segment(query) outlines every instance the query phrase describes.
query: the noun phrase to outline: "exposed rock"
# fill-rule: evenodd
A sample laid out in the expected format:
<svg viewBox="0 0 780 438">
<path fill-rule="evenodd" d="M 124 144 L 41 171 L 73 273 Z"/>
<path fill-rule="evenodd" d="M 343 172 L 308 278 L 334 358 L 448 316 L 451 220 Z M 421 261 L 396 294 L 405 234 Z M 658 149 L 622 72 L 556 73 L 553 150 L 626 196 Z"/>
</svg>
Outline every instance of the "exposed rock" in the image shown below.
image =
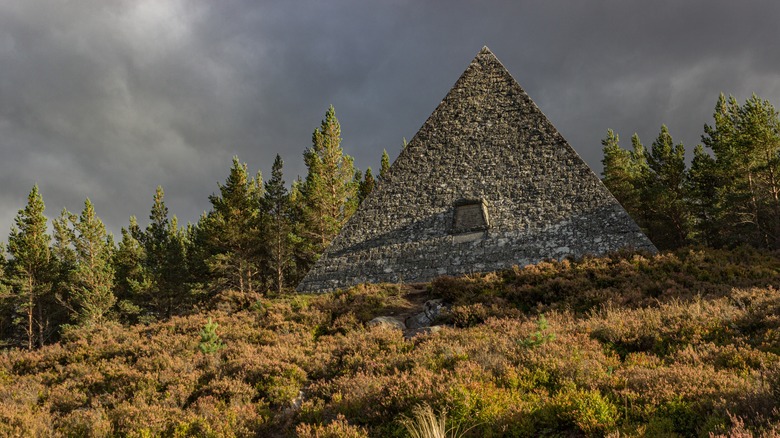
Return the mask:
<svg viewBox="0 0 780 438">
<path fill-rule="evenodd" d="M 302 405 L 305 400 L 305 396 L 303 392 L 304 391 L 299 391 L 298 396 L 291 401 L 290 405 L 289 410 L 296 411 L 300 409 Z"/>
<path fill-rule="evenodd" d="M 379 316 L 367 322 L 366 325 L 370 327 L 374 327 L 378 326 L 383 328 L 390 329 L 406 330 L 405 323 L 397 318 L 388 316 Z"/>
<path fill-rule="evenodd" d="M 408 329 L 416 329 L 424 327 L 428 327 L 435 323 L 442 315 L 447 310 L 443 303 L 443 299 L 434 299 L 428 301 L 424 304 L 423 311 L 406 319 L 405 324 Z"/>
</svg>

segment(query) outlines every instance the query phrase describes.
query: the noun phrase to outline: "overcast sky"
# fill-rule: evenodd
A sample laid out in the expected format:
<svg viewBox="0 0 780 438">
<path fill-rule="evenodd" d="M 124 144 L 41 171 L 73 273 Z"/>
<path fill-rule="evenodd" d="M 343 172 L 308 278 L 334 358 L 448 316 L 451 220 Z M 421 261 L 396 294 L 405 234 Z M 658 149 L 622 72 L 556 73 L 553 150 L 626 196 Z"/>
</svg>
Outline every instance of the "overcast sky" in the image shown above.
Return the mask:
<svg viewBox="0 0 780 438">
<path fill-rule="evenodd" d="M 734 94 L 742 103 L 752 92 L 780 106 L 780 1 L 554 1 L 297 0 L 293 1 L 0 0 L 0 240 L 5 241 L 13 219 L 34 183 L 40 186 L 50 219 L 64 207 L 78 213 L 89 196 L 111 232 L 117 233 L 133 213 L 145 225 L 156 185 L 163 185 L 169 210 L 183 222 L 196 220 L 209 206 L 207 198 L 226 177 L 234 154 L 267 177 L 276 152 L 284 158 L 286 180 L 305 174 L 301 156 L 329 105 L 333 104 L 342 127 L 343 147 L 361 169 L 377 168 L 383 147 L 395 158 L 403 140 L 413 136 L 483 45 L 488 45 L 557 128 L 596 172 L 601 173 L 601 140 L 609 127 L 617 130 L 625 147 L 635 131 L 648 146 L 665 122 L 674 138 L 690 148 L 699 142 L 704 122 L 709 124 L 718 93 Z"/>
</svg>

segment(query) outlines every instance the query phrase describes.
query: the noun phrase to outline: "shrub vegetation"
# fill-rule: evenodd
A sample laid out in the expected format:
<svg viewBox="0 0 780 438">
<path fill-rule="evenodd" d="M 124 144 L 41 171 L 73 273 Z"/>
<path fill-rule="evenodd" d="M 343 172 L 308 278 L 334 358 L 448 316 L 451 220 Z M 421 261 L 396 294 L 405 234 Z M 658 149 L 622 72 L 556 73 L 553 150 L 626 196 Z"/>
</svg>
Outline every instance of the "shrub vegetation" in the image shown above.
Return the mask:
<svg viewBox="0 0 780 438">
<path fill-rule="evenodd" d="M 455 278 L 439 278 L 428 287 L 431 297 L 443 297 L 453 306 L 446 329 L 406 340 L 400 331 L 366 326 L 368 319 L 409 306 L 403 285 L 362 286 L 319 296 L 280 295 L 261 298 L 245 310 L 229 311 L 218 305 L 187 316 L 174 316 L 167 321 L 124 326 L 114 322 L 67 328 L 60 342 L 34 350 L 11 349 L 0 352 L 0 436 L 238 436 L 379 437 L 408 436 L 404 421 L 425 405 L 447 414 L 447 427 L 456 426 L 468 436 L 643 436 L 772 435 L 780 432 L 780 266 L 779 254 L 740 247 L 736 250 L 684 249 L 655 256 L 626 254 L 572 261 L 548 262 L 492 274 Z M 223 346 L 202 354 L 204 338 Z"/>
</svg>

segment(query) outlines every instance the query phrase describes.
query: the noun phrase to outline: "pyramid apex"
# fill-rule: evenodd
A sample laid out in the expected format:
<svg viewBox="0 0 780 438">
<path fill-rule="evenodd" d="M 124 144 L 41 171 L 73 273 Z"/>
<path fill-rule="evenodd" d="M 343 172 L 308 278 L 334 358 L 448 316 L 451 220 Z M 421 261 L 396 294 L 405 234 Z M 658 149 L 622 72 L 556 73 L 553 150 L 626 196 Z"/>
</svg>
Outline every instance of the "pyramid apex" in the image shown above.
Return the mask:
<svg viewBox="0 0 780 438">
<path fill-rule="evenodd" d="M 481 50 L 477 54 L 472 62 L 476 62 L 493 61 L 500 63 L 500 62 L 496 56 L 487 46 L 483 46 Z"/>
</svg>

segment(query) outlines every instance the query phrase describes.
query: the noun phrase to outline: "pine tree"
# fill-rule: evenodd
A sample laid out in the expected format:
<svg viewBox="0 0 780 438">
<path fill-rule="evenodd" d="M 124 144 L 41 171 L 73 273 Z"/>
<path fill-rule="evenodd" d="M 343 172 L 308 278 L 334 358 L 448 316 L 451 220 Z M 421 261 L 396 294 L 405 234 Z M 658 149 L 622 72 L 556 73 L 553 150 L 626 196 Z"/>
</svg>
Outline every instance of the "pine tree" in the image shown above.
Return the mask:
<svg viewBox="0 0 780 438">
<path fill-rule="evenodd" d="M 4 244 L 0 241 L 0 300 L 3 297 L 7 287 L 6 269 L 7 265 L 7 260 L 5 254 L 5 248 Z"/>
<path fill-rule="evenodd" d="M 379 177 L 380 181 L 384 181 L 388 174 L 390 167 L 390 163 L 389 156 L 386 150 L 384 148 L 381 158 L 381 164 Z M 406 143 L 404 138 L 404 148 Z"/>
<path fill-rule="evenodd" d="M 207 213 L 203 211 L 197 223 L 193 224 L 189 223 L 186 229 L 186 238 L 187 244 L 186 253 L 188 270 L 189 276 L 187 282 L 189 283 L 193 297 L 196 302 L 200 301 L 208 297 L 208 290 L 213 278 L 208 268 L 207 261 L 209 254 L 208 239 L 211 232 L 206 227 L 208 222 L 207 217 Z"/>
<path fill-rule="evenodd" d="M 694 156 L 687 177 L 688 206 L 691 216 L 695 233 L 694 240 L 707 246 L 716 247 L 723 245 L 723 233 L 719 226 L 718 207 L 719 200 L 718 193 L 718 187 L 722 185 L 715 160 L 703 149 L 702 145 L 697 145 L 694 150 Z"/>
<path fill-rule="evenodd" d="M 633 219 L 643 230 L 647 231 L 649 213 L 646 206 L 647 197 L 646 188 L 648 175 L 650 171 L 647 161 L 645 149 L 636 133 L 632 137 L 632 151 L 620 148 L 618 135 L 610 129 L 607 133 L 607 137 L 602 140 L 604 157 L 602 161 L 603 165 L 604 183 Z"/>
<path fill-rule="evenodd" d="M 289 271 L 294 268 L 293 248 L 294 242 L 292 234 L 293 233 L 292 214 L 290 196 L 287 191 L 283 177 L 283 162 L 278 153 L 273 164 L 271 177 L 265 184 L 265 192 L 263 200 L 263 211 L 268 217 L 265 235 L 266 239 L 268 271 L 270 272 L 272 286 L 277 293 L 282 293 L 287 283 L 289 276 Z"/>
<path fill-rule="evenodd" d="M 154 196 L 154 203 L 149 216 L 151 221 L 141 236 L 146 255 L 144 264 L 148 279 L 149 289 L 145 291 L 148 309 L 158 316 L 170 317 L 172 305 L 168 304 L 173 298 L 164 281 L 163 275 L 167 264 L 166 262 L 170 237 L 168 232 L 169 228 L 168 209 L 164 203 L 164 192 L 161 186 L 158 186 Z"/>
<path fill-rule="evenodd" d="M 200 337 L 199 350 L 204 354 L 213 354 L 226 347 L 217 333 L 218 324 L 214 322 L 209 317 L 208 321 L 200 332 Z"/>
<path fill-rule="evenodd" d="M 716 185 L 717 200 L 713 214 L 719 225 L 724 244 L 749 243 L 756 246 L 780 248 L 780 181 L 777 176 L 780 171 L 780 123 L 777 112 L 769 102 L 754 95 L 741 106 L 732 95 L 727 99 L 722 93 L 717 102 L 713 116 L 715 125 L 705 125 L 705 133 L 702 137 L 703 144 L 712 150 L 715 162 L 710 172 Z"/>
<path fill-rule="evenodd" d="M 146 292 L 152 288 L 145 268 L 146 252 L 140 240 L 142 233 L 135 216 L 130 216 L 130 227 L 121 229 L 122 238 L 113 256 L 113 264 L 115 271 L 114 294 L 117 300 L 120 316 L 123 320 L 134 323 L 140 315 L 146 302 Z"/>
<path fill-rule="evenodd" d="M 341 146 L 341 132 L 339 123 L 331 105 L 319 128 L 314 131 L 312 138 L 313 146 L 304 152 L 304 160 L 308 170 L 308 174 L 301 190 L 303 197 L 303 217 L 306 224 L 305 230 L 307 239 L 311 242 L 311 248 L 316 253 L 315 259 L 322 253 L 356 209 L 357 205 L 357 185 L 354 180 L 353 159 L 343 153 Z"/>
<path fill-rule="evenodd" d="M 169 317 L 188 307 L 191 302 L 188 286 L 183 280 L 187 278 L 186 254 L 183 253 L 186 244 L 183 240 L 182 233 L 175 220 L 168 219 L 168 210 L 164 202 L 164 190 L 158 185 L 154 198 L 154 203 L 150 215 L 150 222 L 144 232 L 135 231 L 139 236 L 145 252 L 144 268 L 145 274 L 145 282 L 148 288 L 142 292 L 145 296 L 148 309 L 156 316 Z"/>
<path fill-rule="evenodd" d="M 169 227 L 168 209 L 164 202 L 164 192 L 162 187 L 158 185 L 154 197 L 154 203 L 149 216 L 150 222 L 143 235 L 145 245 L 147 252 L 147 263 L 154 271 L 160 271 L 164 264 L 169 237 L 168 231 Z M 155 277 L 162 277 L 159 273 Z"/>
<path fill-rule="evenodd" d="M 648 164 L 648 154 L 647 150 L 641 141 L 637 133 L 633 133 L 631 140 L 632 146 L 631 155 L 631 159 L 633 166 L 632 173 L 634 177 L 634 186 L 638 194 L 638 198 L 636 206 L 636 210 L 634 219 L 646 234 L 649 233 L 649 229 L 652 219 L 653 212 L 651 210 L 651 195 L 648 184 L 651 177 L 650 173 L 652 172 Z"/>
<path fill-rule="evenodd" d="M 606 138 L 602 140 L 603 150 L 603 182 L 614 196 L 633 217 L 639 200 L 639 195 L 636 186 L 636 176 L 633 172 L 633 166 L 631 152 L 621 148 L 619 144 L 619 136 L 609 128 Z"/>
<path fill-rule="evenodd" d="M 6 293 L 7 287 L 6 269 L 8 263 L 5 254 L 5 248 L 4 244 L 0 241 L 0 301 L 4 296 L 5 291 Z"/>
<path fill-rule="evenodd" d="M 656 246 L 662 249 L 677 248 L 687 243 L 691 231 L 687 200 L 685 191 L 686 175 L 685 153 L 684 146 L 680 143 L 675 145 L 667 127 L 663 125 L 657 139 L 653 142 L 651 150 L 647 160 L 650 171 L 647 182 L 648 200 L 646 204 L 651 213 L 650 222 L 648 226 L 649 236 Z"/>
<path fill-rule="evenodd" d="M 169 301 L 167 305 L 167 315 L 177 314 L 189 308 L 193 304 L 193 299 L 188 282 L 190 278 L 186 252 L 188 245 L 186 228 L 179 226 L 177 217 L 174 215 L 169 222 L 168 233 L 168 243 L 162 275 L 162 281 L 165 285 Z"/>
<path fill-rule="evenodd" d="M 13 312 L 11 289 L 9 285 L 9 278 L 7 277 L 8 263 L 5 253 L 5 248 L 2 242 L 0 242 L 0 348 L 4 347 L 9 339 L 12 328 Z"/>
<path fill-rule="evenodd" d="M 748 165 L 748 177 L 754 174 L 755 180 L 748 183 L 754 193 L 757 212 L 756 221 L 766 247 L 774 249 L 780 249 L 780 119 L 776 110 L 767 100 L 763 100 L 753 94 L 740 109 L 740 129 L 739 142 L 740 148 L 746 153 Z"/>
<path fill-rule="evenodd" d="M 358 195 L 359 203 L 362 203 L 363 201 L 374 189 L 376 182 L 373 176 L 372 171 L 370 167 L 368 167 L 364 176 L 359 185 Z"/>
<path fill-rule="evenodd" d="M 290 216 L 290 220 L 292 227 L 291 239 L 293 254 L 293 268 L 291 272 L 290 284 L 297 284 L 302 280 L 316 260 L 319 254 L 312 239 L 306 238 L 310 235 L 307 231 L 307 225 L 304 214 L 305 206 L 305 200 L 303 190 L 305 184 L 299 175 L 292 183 L 289 194 Z"/>
<path fill-rule="evenodd" d="M 230 173 L 224 185 L 219 183 L 219 194 L 210 195 L 209 199 L 212 205 L 212 209 L 199 226 L 206 232 L 205 238 L 208 256 L 206 263 L 212 277 L 212 289 L 216 291 L 234 290 L 245 296 L 254 295 L 262 285 L 260 274 L 262 255 L 260 201 L 262 197 L 262 180 L 260 174 L 254 179 L 250 179 L 247 172 L 247 165 L 240 162 L 238 157 L 234 157 Z"/>
<path fill-rule="evenodd" d="M 85 325 L 93 325 L 101 322 L 116 301 L 113 291 L 114 283 L 114 268 L 111 262 L 114 249 L 113 244 L 106 233 L 105 226 L 95 212 L 93 204 L 87 199 L 83 210 L 77 221 L 72 222 L 75 232 L 73 243 L 75 249 L 76 261 L 75 268 L 72 272 L 72 280 L 71 299 L 79 322 Z"/>
<path fill-rule="evenodd" d="M 71 225 L 77 221 L 77 217 L 66 209 L 64 207 L 59 217 L 52 221 L 52 227 L 54 231 L 53 238 L 53 243 L 51 247 L 51 252 L 54 259 L 63 267 L 67 273 L 74 268 L 76 263 L 76 256 L 72 246 L 76 235 Z"/>
<path fill-rule="evenodd" d="M 8 242 L 9 252 L 13 258 L 11 264 L 12 299 L 21 316 L 14 321 L 22 328 L 25 335 L 27 348 L 31 349 L 35 346 L 42 346 L 47 339 L 47 332 L 51 329 L 45 304 L 51 293 L 51 256 L 49 247 L 50 237 L 47 233 L 47 220 L 44 214 L 45 206 L 36 184 L 30 192 L 27 205 L 16 216 Z"/>
<path fill-rule="evenodd" d="M 53 243 L 51 247 L 53 279 L 52 280 L 52 291 L 56 299 L 63 307 L 68 308 L 70 304 L 70 291 L 72 287 L 71 273 L 75 269 L 76 263 L 76 256 L 72 246 L 75 238 L 74 232 L 71 225 L 76 221 L 76 216 L 69 212 L 67 209 L 63 208 L 59 217 L 52 221 L 53 235 Z M 72 309 L 68 309 L 70 313 L 75 313 Z"/>
</svg>

